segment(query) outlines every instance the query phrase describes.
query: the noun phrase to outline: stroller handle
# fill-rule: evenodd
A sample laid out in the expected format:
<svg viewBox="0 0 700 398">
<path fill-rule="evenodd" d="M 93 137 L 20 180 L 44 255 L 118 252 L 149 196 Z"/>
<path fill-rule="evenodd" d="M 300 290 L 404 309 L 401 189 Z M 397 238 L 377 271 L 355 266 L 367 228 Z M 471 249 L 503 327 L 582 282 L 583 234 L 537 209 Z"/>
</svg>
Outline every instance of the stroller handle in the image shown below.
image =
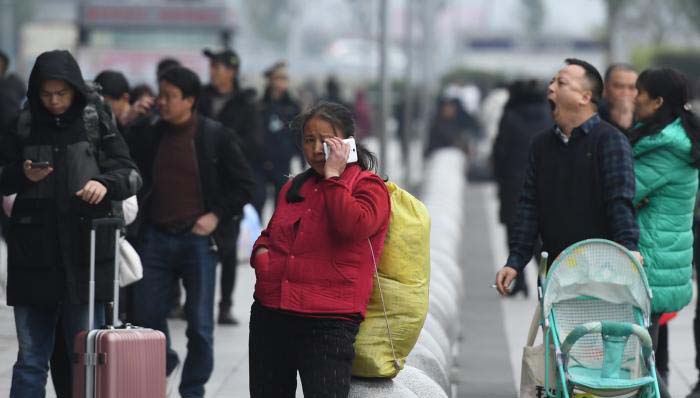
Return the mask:
<svg viewBox="0 0 700 398">
<path fill-rule="evenodd" d="M 538 288 L 538 294 L 541 304 L 543 301 L 543 295 L 544 291 L 543 291 L 545 284 L 549 254 L 547 251 L 543 251 L 540 258 L 538 272 L 539 285 Z"/>
<path fill-rule="evenodd" d="M 597 321 L 583 324 L 578 326 L 572 330 L 566 338 L 561 347 L 563 355 L 567 355 L 575 343 L 582 337 L 588 334 L 594 333 L 598 333 L 602 334 L 604 339 L 606 336 L 623 337 L 627 337 L 633 334 L 639 338 L 643 351 L 643 355 L 647 358 L 651 355 L 652 349 L 652 340 L 647 330 L 639 325 L 629 323 L 606 321 Z"/>
</svg>

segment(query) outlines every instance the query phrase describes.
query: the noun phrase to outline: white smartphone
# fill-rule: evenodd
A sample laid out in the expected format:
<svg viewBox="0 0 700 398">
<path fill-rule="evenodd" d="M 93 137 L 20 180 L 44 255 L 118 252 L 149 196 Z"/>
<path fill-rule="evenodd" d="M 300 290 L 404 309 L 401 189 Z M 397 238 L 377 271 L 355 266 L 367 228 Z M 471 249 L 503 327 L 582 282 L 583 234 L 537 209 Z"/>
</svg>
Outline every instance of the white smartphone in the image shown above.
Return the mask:
<svg viewBox="0 0 700 398">
<path fill-rule="evenodd" d="M 342 142 L 350 146 L 350 151 L 348 155 L 347 163 L 354 163 L 358 161 L 357 149 L 355 141 L 353 137 L 342 140 Z M 328 146 L 325 142 L 323 143 L 325 158 L 327 159 L 329 155 L 329 150 Z"/>
</svg>

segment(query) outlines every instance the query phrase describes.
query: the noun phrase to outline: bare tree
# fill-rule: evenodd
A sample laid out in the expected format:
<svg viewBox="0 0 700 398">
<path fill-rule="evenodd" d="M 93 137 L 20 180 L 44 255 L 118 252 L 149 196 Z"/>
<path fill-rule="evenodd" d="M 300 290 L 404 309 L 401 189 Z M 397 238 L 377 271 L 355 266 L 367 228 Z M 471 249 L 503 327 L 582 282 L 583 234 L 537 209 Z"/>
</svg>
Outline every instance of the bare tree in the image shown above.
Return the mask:
<svg viewBox="0 0 700 398">
<path fill-rule="evenodd" d="M 677 13 L 685 16 L 690 24 L 700 33 L 700 3 L 696 0 L 674 0 L 670 3 Z"/>
<path fill-rule="evenodd" d="M 619 24 L 619 20 L 624 10 L 632 2 L 629 0 L 605 0 L 607 21 L 605 38 L 606 46 L 606 61 L 608 65 L 614 62 L 616 57 L 614 45 L 615 37 L 618 33 L 617 28 Z"/>
<path fill-rule="evenodd" d="M 289 0 L 257 0 L 249 3 L 247 9 L 251 24 L 258 37 L 265 39 L 278 46 L 282 47 L 286 45 L 290 26 L 292 8 Z"/>
<path fill-rule="evenodd" d="M 542 0 L 521 0 L 521 6 L 524 12 L 525 17 L 524 22 L 524 28 L 527 35 L 531 40 L 537 37 L 541 33 L 546 13 Z"/>
</svg>

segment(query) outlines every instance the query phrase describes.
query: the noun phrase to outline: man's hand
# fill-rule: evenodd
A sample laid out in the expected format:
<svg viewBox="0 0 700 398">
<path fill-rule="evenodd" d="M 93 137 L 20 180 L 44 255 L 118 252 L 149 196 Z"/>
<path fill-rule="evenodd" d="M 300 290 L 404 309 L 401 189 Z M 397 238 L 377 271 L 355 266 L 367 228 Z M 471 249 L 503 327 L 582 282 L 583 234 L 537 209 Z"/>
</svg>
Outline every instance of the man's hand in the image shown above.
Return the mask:
<svg viewBox="0 0 700 398">
<path fill-rule="evenodd" d="M 201 216 L 196 222 L 191 231 L 193 234 L 201 236 L 209 236 L 215 230 L 218 225 L 219 219 L 212 211 Z"/>
<path fill-rule="evenodd" d="M 99 182 L 90 179 L 80 191 L 76 192 L 76 196 L 80 197 L 84 201 L 90 204 L 94 205 L 98 204 L 103 200 L 107 193 L 107 189 L 104 185 Z"/>
<path fill-rule="evenodd" d="M 513 268 L 505 266 L 496 274 L 496 287 L 499 293 L 504 296 L 508 294 L 510 291 L 508 287 L 510 286 L 518 274 L 518 272 Z"/>
<path fill-rule="evenodd" d="M 128 111 L 121 115 L 120 120 L 121 125 L 127 125 L 136 119 L 141 116 L 149 115 L 153 106 L 155 102 L 155 98 L 148 96 L 144 96 L 133 104 Z"/>
<path fill-rule="evenodd" d="M 627 97 L 616 103 L 612 104 L 610 111 L 610 117 L 620 126 L 627 129 L 631 128 L 634 121 L 634 97 Z"/>
<path fill-rule="evenodd" d="M 32 168 L 32 160 L 25 160 L 23 164 L 23 170 L 26 177 L 31 181 L 36 183 L 42 180 L 47 176 L 53 171 L 53 167 L 50 166 L 46 168 Z"/>
<path fill-rule="evenodd" d="M 644 258 L 639 251 L 633 251 L 632 253 L 634 256 L 643 267 L 644 264 Z"/>
</svg>

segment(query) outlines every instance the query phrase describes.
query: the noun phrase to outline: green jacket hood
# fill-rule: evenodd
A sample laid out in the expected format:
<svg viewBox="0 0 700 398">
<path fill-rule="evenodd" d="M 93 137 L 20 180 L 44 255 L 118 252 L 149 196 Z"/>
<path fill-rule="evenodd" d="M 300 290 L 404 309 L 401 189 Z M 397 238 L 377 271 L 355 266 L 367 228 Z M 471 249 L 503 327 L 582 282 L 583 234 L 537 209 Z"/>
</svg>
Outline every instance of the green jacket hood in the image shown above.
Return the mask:
<svg viewBox="0 0 700 398">
<path fill-rule="evenodd" d="M 663 149 L 670 151 L 676 156 L 689 164 L 693 163 L 691 155 L 691 148 L 692 144 L 683 126 L 680 118 L 677 119 L 665 126 L 659 133 L 649 136 L 644 137 L 634 144 L 633 149 L 634 157 L 636 158 L 648 152 Z"/>
</svg>

